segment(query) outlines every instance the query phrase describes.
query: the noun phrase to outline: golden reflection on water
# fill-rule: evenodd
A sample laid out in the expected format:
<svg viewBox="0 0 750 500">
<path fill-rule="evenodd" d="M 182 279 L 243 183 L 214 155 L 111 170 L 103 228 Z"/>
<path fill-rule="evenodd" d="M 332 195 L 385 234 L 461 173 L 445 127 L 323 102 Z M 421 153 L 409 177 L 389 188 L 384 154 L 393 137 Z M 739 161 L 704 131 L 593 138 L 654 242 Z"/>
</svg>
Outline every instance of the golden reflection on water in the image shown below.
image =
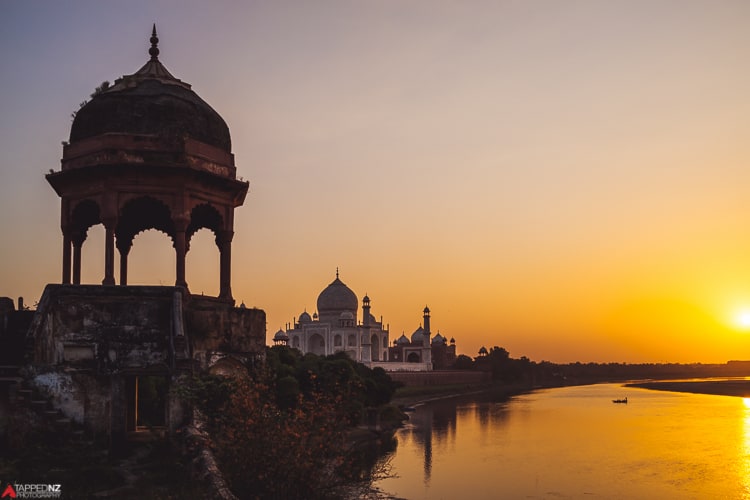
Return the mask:
<svg viewBox="0 0 750 500">
<path fill-rule="evenodd" d="M 743 398 L 742 401 L 744 406 L 743 427 L 743 444 L 742 451 L 743 455 L 742 460 L 742 481 L 744 492 L 744 498 L 750 498 L 750 398 Z"/>
<path fill-rule="evenodd" d="M 378 486 L 397 497 L 412 500 L 469 497 L 473 499 L 567 497 L 597 496 L 601 498 L 745 498 L 750 500 L 750 399 L 629 389 L 613 384 L 544 391 L 516 398 L 506 403 L 488 403 L 475 401 L 434 403 L 420 407 L 407 426 L 397 434 L 398 446 L 392 464 L 398 477 L 383 481 Z M 611 399 L 629 395 L 629 405 L 612 405 Z"/>
</svg>

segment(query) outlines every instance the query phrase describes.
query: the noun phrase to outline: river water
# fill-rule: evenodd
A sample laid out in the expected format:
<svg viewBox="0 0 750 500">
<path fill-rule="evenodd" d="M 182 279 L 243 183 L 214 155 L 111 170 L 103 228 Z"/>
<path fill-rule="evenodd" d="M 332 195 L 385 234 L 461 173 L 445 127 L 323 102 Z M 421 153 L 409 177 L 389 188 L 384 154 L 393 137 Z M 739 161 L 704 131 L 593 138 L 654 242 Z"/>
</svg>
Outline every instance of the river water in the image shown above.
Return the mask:
<svg viewBox="0 0 750 500">
<path fill-rule="evenodd" d="M 394 476 L 380 481 L 375 486 L 392 497 L 410 499 L 586 498 L 681 499 L 750 498 L 750 400 L 737 397 L 676 393 L 624 387 L 619 384 L 599 384 L 537 391 L 499 402 L 476 396 L 440 400 L 418 406 L 407 425 L 396 433 L 397 447 L 388 457 Z M 613 404 L 612 400 L 628 397 L 628 404 Z"/>
</svg>

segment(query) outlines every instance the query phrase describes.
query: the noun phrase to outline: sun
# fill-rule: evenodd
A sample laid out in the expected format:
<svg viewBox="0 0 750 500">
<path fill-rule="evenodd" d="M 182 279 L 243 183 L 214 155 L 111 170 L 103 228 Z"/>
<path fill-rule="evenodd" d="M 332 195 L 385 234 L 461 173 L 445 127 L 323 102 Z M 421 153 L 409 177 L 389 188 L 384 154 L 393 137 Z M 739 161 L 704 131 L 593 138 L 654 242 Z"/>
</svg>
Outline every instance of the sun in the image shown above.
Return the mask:
<svg viewBox="0 0 750 500">
<path fill-rule="evenodd" d="M 735 324 L 737 328 L 743 331 L 750 331 L 750 309 L 743 309 L 736 314 L 735 319 Z"/>
</svg>

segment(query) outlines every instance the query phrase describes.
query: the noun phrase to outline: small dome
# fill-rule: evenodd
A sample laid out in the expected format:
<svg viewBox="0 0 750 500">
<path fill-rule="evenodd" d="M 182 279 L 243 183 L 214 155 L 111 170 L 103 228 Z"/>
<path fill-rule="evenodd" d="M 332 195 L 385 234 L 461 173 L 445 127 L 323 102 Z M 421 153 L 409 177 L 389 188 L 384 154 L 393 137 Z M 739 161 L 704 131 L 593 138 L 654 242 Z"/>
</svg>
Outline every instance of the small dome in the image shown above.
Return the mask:
<svg viewBox="0 0 750 500">
<path fill-rule="evenodd" d="M 421 325 L 412 335 L 411 338 L 411 342 L 413 343 L 417 343 L 421 344 L 423 342 L 424 338 L 424 330 Z"/>
<path fill-rule="evenodd" d="M 274 334 L 274 340 L 288 340 L 288 337 L 285 332 L 281 329 Z"/>
<path fill-rule="evenodd" d="M 456 343 L 455 338 L 451 337 L 450 342 L 450 344 L 454 344 Z"/>
<path fill-rule="evenodd" d="M 312 320 L 310 314 L 305 311 L 299 315 L 299 323 L 310 323 Z"/>
<path fill-rule="evenodd" d="M 321 292 L 317 300 L 317 309 L 322 314 L 334 312 L 339 312 L 348 311 L 355 315 L 358 305 L 358 300 L 354 292 L 350 289 L 339 279 L 337 274 L 336 279 Z"/>
<path fill-rule="evenodd" d="M 406 337 L 402 332 L 402 335 L 394 342 L 398 345 L 407 344 L 411 343 L 408 337 Z"/>
<path fill-rule="evenodd" d="M 438 333 L 432 338 L 431 343 L 434 345 L 444 345 L 445 343 L 445 338 L 439 333 Z"/>
</svg>

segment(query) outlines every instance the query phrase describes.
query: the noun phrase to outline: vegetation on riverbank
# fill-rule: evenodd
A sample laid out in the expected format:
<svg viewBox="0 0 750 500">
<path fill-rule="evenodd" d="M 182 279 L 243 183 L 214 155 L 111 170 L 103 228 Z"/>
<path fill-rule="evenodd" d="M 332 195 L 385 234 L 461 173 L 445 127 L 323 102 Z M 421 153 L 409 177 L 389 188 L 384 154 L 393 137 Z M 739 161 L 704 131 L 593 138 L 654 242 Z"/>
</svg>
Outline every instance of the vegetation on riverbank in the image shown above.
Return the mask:
<svg viewBox="0 0 750 500">
<path fill-rule="evenodd" d="M 395 404 L 404 404 L 437 397 L 443 397 L 458 394 L 463 394 L 481 390 L 489 385 L 487 384 L 446 384 L 444 385 L 416 386 L 406 386 L 398 388 L 395 392 L 392 402 Z"/>
<path fill-rule="evenodd" d="M 282 345 L 267 349 L 265 365 L 248 369 L 246 376 L 231 378 L 204 376 L 185 386 L 185 397 L 194 401 L 207 417 L 207 431 L 212 438 L 215 455 L 232 491 L 241 498 L 287 498 L 326 499 L 349 497 L 356 488 L 366 490 L 373 479 L 383 471 L 372 465 L 376 454 L 364 442 L 384 440 L 380 434 L 371 434 L 385 423 L 394 427 L 403 415 L 397 408 L 387 405 L 397 387 L 381 368 L 371 369 L 350 359 L 344 353 L 324 357 L 306 354 Z"/>
<path fill-rule="evenodd" d="M 568 363 L 555 363 L 547 361 L 533 361 L 525 357 L 512 358 L 506 349 L 496 346 L 488 350 L 483 347 L 477 357 L 473 358 L 460 354 L 453 365 L 453 369 L 480 370 L 490 372 L 494 381 L 501 381 L 509 383 L 526 382 L 534 386 L 554 387 L 555 386 L 648 379 L 666 379 L 750 376 L 750 361 L 730 361 L 724 364 L 685 363 L 641 363 L 635 364 L 611 362 L 607 363 L 580 362 Z"/>
<path fill-rule="evenodd" d="M 206 375 L 187 381 L 176 391 L 203 411 L 216 457 L 234 492 L 241 498 L 351 498 L 368 489 L 371 482 L 387 473 L 387 463 L 377 462 L 382 452 L 393 447 L 392 432 L 405 416 L 397 407 L 388 404 L 396 386 L 382 369 L 371 369 L 342 355 L 324 357 L 305 355 L 285 347 L 268 348 L 265 364 L 238 369 L 240 376 L 233 378 Z M 156 435 L 144 442 L 132 442 L 125 456 L 112 456 L 107 451 L 107 444 L 71 433 L 61 433 L 36 417 L 32 411 L 19 411 L 5 424 L 8 440 L 0 444 L 0 477 L 23 483 L 60 483 L 66 498 L 87 498 L 97 495 L 115 498 L 203 498 L 209 496 L 206 484 L 193 478 L 192 453 L 185 454 L 180 436 L 170 442 Z"/>
</svg>

